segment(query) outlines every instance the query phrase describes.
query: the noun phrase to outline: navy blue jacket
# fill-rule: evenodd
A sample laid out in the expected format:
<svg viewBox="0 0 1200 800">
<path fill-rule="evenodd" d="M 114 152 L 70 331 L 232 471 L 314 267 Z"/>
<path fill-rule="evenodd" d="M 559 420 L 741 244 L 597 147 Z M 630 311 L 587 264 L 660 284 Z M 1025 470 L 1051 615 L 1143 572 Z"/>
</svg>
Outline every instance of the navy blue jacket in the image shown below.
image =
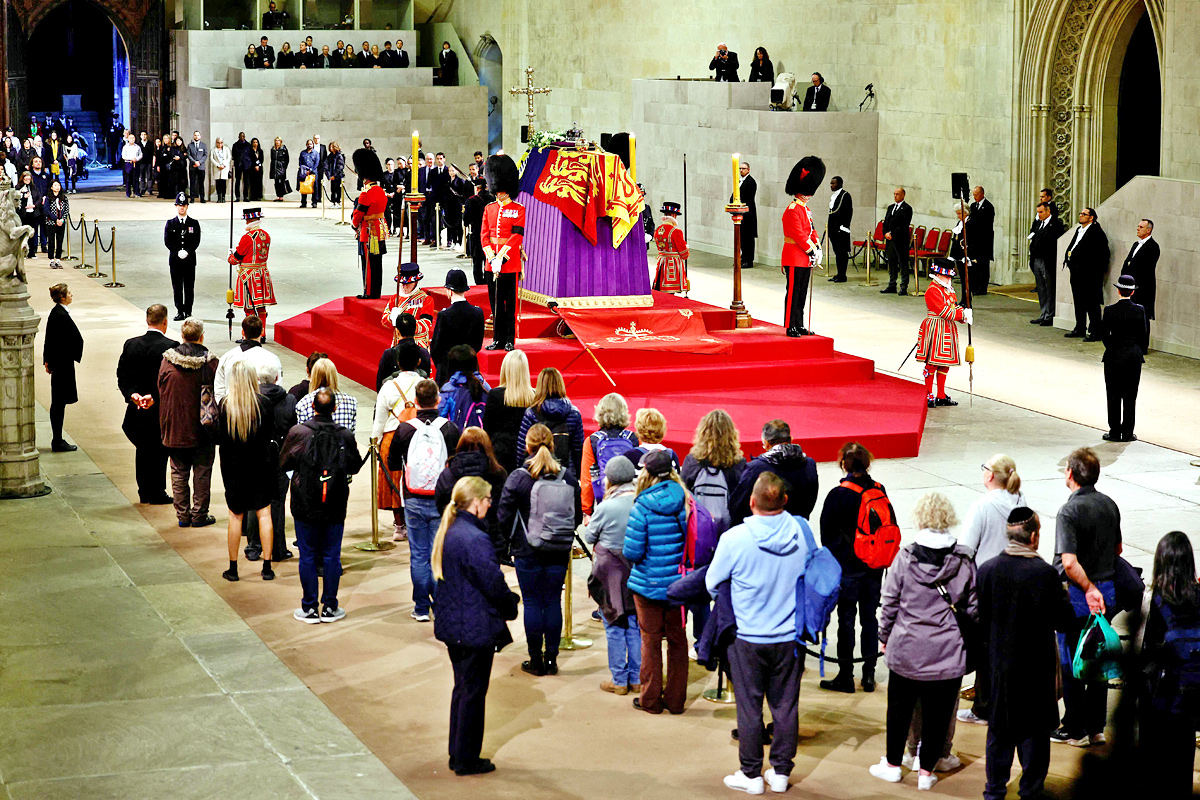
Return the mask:
<svg viewBox="0 0 1200 800">
<path fill-rule="evenodd" d="M 508 588 L 483 522 L 468 512 L 459 511 L 454 522 L 446 532 L 442 550 L 442 578 L 437 582 L 438 603 L 435 621 L 435 637 L 446 644 L 467 647 L 500 649 L 513 641 L 505 620 L 516 620 L 520 597 Z"/>
<path fill-rule="evenodd" d="M 786 511 L 809 520 L 816 503 L 818 491 L 818 479 L 815 461 L 806 455 L 800 445 L 789 443 L 774 446 L 762 455 L 750 460 L 743 471 L 736 487 L 731 488 L 730 501 L 731 525 L 737 525 L 751 515 L 749 502 L 755 481 L 762 472 L 772 472 L 785 481 L 788 488 L 788 499 Z"/>
<path fill-rule="evenodd" d="M 666 601 L 668 587 L 679 577 L 687 529 L 687 507 L 685 490 L 673 480 L 665 480 L 638 494 L 630 513 L 623 551 L 625 557 L 633 565 L 628 583 L 630 590 L 648 599 Z"/>
<path fill-rule="evenodd" d="M 519 468 L 508 475 L 502 491 L 497 514 L 501 535 L 509 538 L 513 557 L 536 559 L 541 563 L 565 565 L 569 551 L 557 552 L 545 552 L 534 549 L 528 542 L 524 530 L 516 522 L 518 517 L 528 526 L 532 491 L 536 481 L 528 471 L 526 462 L 524 469 Z M 565 481 L 575 489 L 575 522 L 577 527 L 582 521 L 582 511 L 579 482 L 572 470 L 566 469 Z"/>
<path fill-rule="evenodd" d="M 539 409 L 532 407 L 527 409 L 522 419 L 518 436 L 518 454 L 526 454 L 526 439 L 529 429 L 535 424 L 540 423 L 544 424 L 553 431 L 554 427 L 565 420 L 570 440 L 570 464 L 565 463 L 577 476 L 581 474 L 583 446 L 585 438 L 582 416 L 578 409 L 565 398 L 548 398 Z"/>
</svg>

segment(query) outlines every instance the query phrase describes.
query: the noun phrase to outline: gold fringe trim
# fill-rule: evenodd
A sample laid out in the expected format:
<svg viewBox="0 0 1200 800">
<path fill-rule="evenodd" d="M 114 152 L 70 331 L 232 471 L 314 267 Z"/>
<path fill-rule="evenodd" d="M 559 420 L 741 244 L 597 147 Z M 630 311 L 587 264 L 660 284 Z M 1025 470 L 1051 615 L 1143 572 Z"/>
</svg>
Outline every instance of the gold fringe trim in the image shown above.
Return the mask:
<svg viewBox="0 0 1200 800">
<path fill-rule="evenodd" d="M 519 290 L 519 298 L 544 306 L 548 306 L 550 302 L 556 302 L 561 308 L 611 308 L 634 307 L 653 307 L 653 297 L 649 295 L 570 297 L 552 297 L 523 288 Z"/>
</svg>

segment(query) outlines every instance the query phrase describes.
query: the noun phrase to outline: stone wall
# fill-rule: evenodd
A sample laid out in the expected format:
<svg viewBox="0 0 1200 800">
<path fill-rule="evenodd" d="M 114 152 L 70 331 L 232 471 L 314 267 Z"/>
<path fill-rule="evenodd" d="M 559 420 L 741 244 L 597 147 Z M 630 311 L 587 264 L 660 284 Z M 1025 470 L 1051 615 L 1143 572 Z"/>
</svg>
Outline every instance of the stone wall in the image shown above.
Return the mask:
<svg viewBox="0 0 1200 800">
<path fill-rule="evenodd" d="M 1171 0 L 1166 3 L 1164 28 L 1162 32 L 1165 55 L 1161 67 L 1163 71 L 1163 152 L 1162 175 L 1172 177 L 1200 181 L 1200 0 Z"/>
<path fill-rule="evenodd" d="M 433 69 L 429 67 L 402 69 L 358 70 L 354 69 L 278 70 L 267 70 L 247 69 L 240 67 L 228 67 L 226 87 L 232 89 L 335 88 L 352 92 L 373 91 L 379 88 L 385 88 L 433 85 Z"/>
</svg>

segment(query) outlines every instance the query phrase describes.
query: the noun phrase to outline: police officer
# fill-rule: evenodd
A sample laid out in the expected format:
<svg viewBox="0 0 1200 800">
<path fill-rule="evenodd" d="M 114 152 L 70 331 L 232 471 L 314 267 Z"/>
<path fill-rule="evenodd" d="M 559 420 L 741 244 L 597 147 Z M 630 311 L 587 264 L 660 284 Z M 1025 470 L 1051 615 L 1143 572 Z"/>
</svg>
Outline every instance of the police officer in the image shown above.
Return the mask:
<svg viewBox="0 0 1200 800">
<path fill-rule="evenodd" d="M 192 315 L 196 265 L 196 253 L 201 241 L 201 229 L 198 221 L 188 216 L 189 201 L 186 192 L 178 192 L 175 202 L 177 214 L 166 223 L 164 236 L 165 244 L 169 252 L 169 267 L 177 315 L 173 317 L 175 321 L 181 321 Z"/>
</svg>

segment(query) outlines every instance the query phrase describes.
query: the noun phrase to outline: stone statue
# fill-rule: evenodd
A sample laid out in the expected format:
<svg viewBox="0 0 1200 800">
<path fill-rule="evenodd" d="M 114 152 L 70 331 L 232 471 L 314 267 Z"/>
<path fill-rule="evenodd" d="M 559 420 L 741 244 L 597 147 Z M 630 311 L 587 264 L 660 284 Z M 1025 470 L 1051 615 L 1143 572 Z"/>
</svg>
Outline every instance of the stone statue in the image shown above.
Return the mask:
<svg viewBox="0 0 1200 800">
<path fill-rule="evenodd" d="M 16 212 L 16 205 L 18 201 L 18 190 L 12 187 L 6 177 L 0 180 L 0 232 L 6 235 L 0 238 L 0 282 L 6 283 L 10 281 L 27 283 L 24 261 L 27 250 L 27 241 L 34 233 L 33 228 L 20 222 Z"/>
</svg>

